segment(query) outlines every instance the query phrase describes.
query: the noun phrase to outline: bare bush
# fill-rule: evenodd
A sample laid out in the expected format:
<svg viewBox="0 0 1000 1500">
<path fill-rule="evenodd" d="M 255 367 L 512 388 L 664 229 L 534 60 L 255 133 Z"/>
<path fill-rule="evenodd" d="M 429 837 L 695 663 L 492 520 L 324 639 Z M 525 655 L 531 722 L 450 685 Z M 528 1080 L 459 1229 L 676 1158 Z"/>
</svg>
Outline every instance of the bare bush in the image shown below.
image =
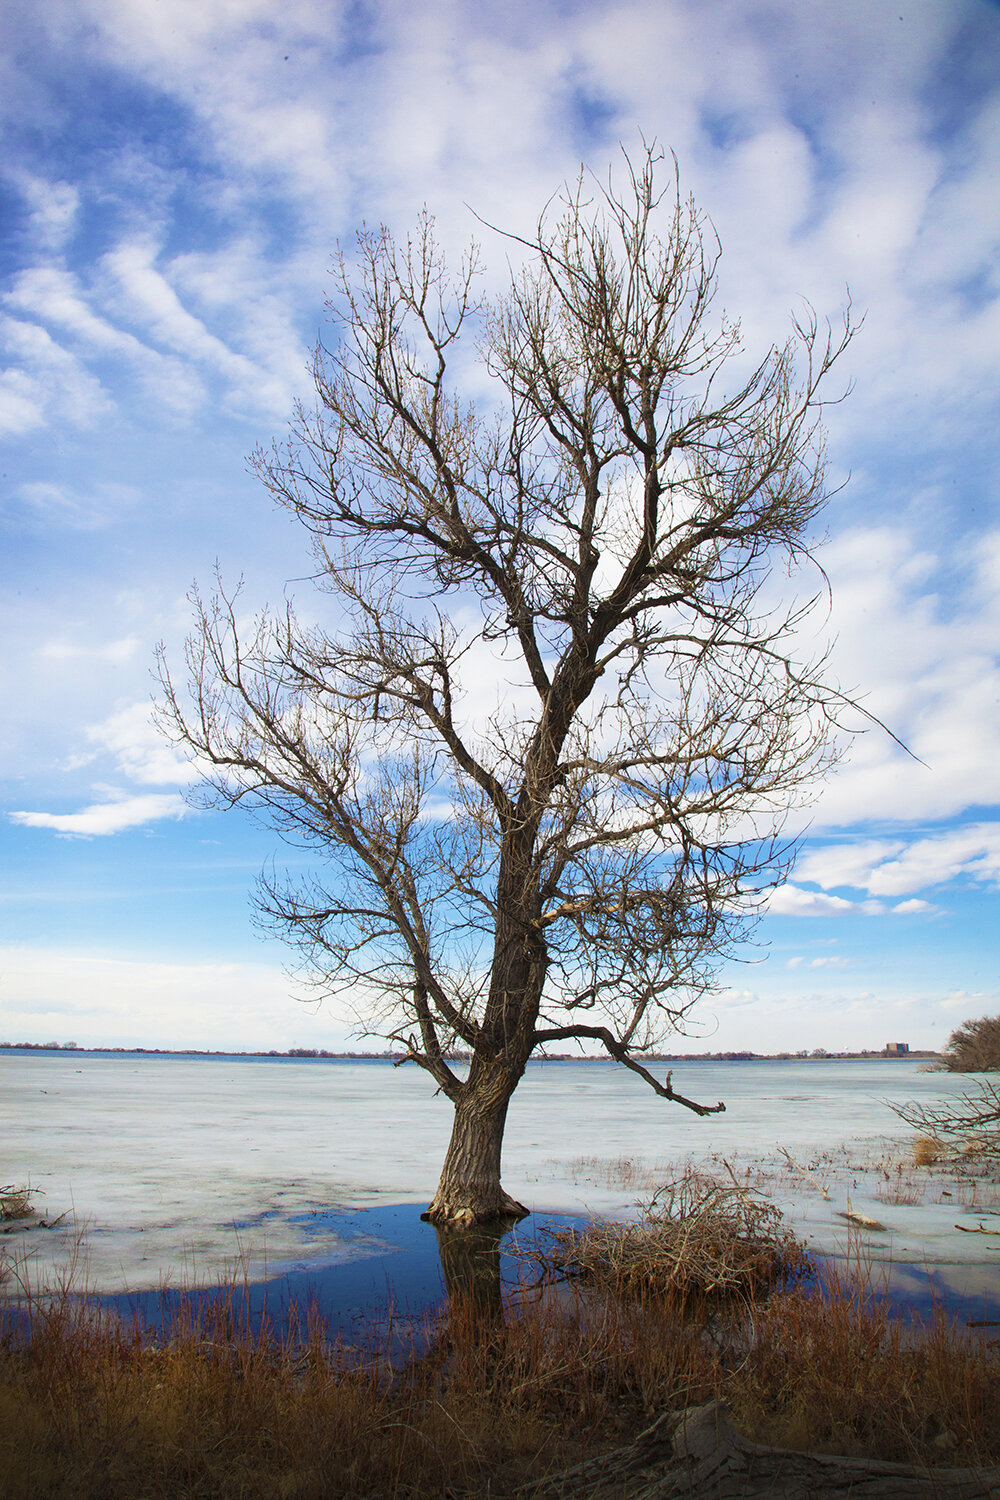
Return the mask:
<svg viewBox="0 0 1000 1500">
<path fill-rule="evenodd" d="M 915 1160 L 919 1149 L 929 1163 L 928 1146 L 940 1148 L 942 1142 L 947 1143 L 952 1149 L 970 1155 L 1000 1156 L 1000 1085 L 985 1080 L 953 1099 L 930 1105 L 914 1102 L 890 1106 L 901 1119 L 922 1133 L 914 1148 Z"/>
<path fill-rule="evenodd" d="M 748 1293 L 752 1296 L 806 1272 L 810 1264 L 804 1248 L 784 1225 L 781 1213 L 772 1203 L 733 1180 L 727 1182 L 691 1169 L 659 1190 L 638 1222 L 595 1221 L 581 1230 L 556 1231 L 551 1235 L 552 1249 L 542 1257 L 550 1273 L 583 1278 L 597 1288 L 628 1297 Z"/>
<path fill-rule="evenodd" d="M 24 1186 L 11 1184 L 0 1187 L 0 1221 L 14 1221 L 35 1217 L 36 1211 L 30 1199 L 39 1190 Z"/>
</svg>

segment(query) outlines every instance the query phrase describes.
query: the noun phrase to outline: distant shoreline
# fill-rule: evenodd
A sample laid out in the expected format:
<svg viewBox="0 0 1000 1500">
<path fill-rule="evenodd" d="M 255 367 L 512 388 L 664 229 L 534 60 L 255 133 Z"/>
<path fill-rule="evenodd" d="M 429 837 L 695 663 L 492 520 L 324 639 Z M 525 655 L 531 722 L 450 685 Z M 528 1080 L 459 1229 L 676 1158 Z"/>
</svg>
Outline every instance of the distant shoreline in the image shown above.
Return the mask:
<svg viewBox="0 0 1000 1500">
<path fill-rule="evenodd" d="M 405 1054 L 396 1052 L 335 1052 L 324 1049 L 301 1048 L 256 1050 L 130 1047 L 85 1047 L 72 1043 L 0 1042 L 0 1054 L 11 1052 L 52 1052 L 76 1054 L 148 1056 L 283 1059 L 301 1060 L 406 1062 Z M 647 1053 L 642 1055 L 644 1063 L 733 1062 L 779 1061 L 814 1062 L 869 1060 L 902 1061 L 934 1061 L 941 1057 L 937 1051 L 916 1049 L 903 1053 L 875 1050 L 830 1052 L 819 1049 L 811 1052 L 785 1052 L 762 1054 L 746 1051 L 712 1052 L 692 1054 Z M 531 1058 L 535 1062 L 610 1062 L 607 1056 L 563 1053 L 546 1053 Z M 449 1060 L 460 1063 L 469 1061 L 469 1054 L 449 1054 Z"/>
</svg>

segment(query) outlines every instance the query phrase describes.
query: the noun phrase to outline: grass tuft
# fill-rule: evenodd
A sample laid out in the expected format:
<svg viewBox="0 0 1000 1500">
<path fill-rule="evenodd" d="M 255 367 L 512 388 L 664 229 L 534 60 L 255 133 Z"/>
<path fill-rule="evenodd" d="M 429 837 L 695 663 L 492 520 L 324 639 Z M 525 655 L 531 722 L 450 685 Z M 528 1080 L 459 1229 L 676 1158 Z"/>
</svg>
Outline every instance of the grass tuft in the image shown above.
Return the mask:
<svg viewBox="0 0 1000 1500">
<path fill-rule="evenodd" d="M 24 1186 L 10 1184 L 0 1187 L 0 1222 L 14 1221 L 34 1217 L 36 1212 L 30 1198 L 39 1190 Z"/>
<path fill-rule="evenodd" d="M 945 1148 L 941 1142 L 933 1136 L 921 1135 L 914 1140 L 912 1151 L 914 1164 L 918 1166 L 931 1166 L 940 1161 L 945 1152 Z"/>
</svg>

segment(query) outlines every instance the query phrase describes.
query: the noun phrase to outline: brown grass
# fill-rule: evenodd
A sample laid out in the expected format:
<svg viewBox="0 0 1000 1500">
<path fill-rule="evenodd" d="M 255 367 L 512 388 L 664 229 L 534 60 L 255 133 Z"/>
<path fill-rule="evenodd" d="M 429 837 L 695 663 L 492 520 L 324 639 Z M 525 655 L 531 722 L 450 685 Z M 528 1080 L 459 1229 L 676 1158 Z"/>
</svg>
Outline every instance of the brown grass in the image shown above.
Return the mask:
<svg viewBox="0 0 1000 1500">
<path fill-rule="evenodd" d="M 306 1315 L 285 1338 L 241 1320 L 238 1300 L 177 1321 L 156 1339 L 69 1296 L 29 1303 L 31 1339 L 19 1339 L 12 1323 L 0 1337 L 0 1496 L 12 1500 L 338 1500 L 508 1496 L 521 1484 L 625 1442 L 660 1412 L 721 1397 L 739 1427 L 755 1441 L 902 1460 L 970 1464 L 1000 1457 L 999 1349 L 938 1318 L 921 1334 L 891 1320 L 883 1302 L 846 1280 L 830 1281 L 821 1296 L 799 1284 L 774 1291 L 763 1304 L 749 1296 L 765 1264 L 768 1222 L 785 1265 L 795 1254 L 778 1223 L 761 1219 L 743 1200 L 688 1183 L 683 1201 L 661 1197 L 642 1272 L 595 1230 L 588 1277 L 554 1288 L 521 1289 L 500 1324 L 466 1323 L 460 1311 L 432 1328 L 404 1368 L 390 1368 L 384 1350 L 352 1351 L 330 1345 Z M 747 1244 L 711 1249 L 711 1204 Z M 687 1275 L 663 1225 L 682 1221 L 689 1217 Z M 757 1260 L 745 1248 L 758 1236 Z"/>
<path fill-rule="evenodd" d="M 904 1169 L 903 1163 L 898 1163 L 895 1172 L 883 1171 L 883 1181 L 873 1190 L 873 1197 L 880 1202 L 897 1206 L 914 1206 L 923 1203 L 926 1195 L 926 1183 Z"/>
<path fill-rule="evenodd" d="M 920 1135 L 913 1142 L 912 1154 L 915 1165 L 920 1166 L 928 1166 L 935 1165 L 945 1154 L 945 1148 L 941 1142 L 934 1137 L 926 1135 Z"/>
<path fill-rule="evenodd" d="M 970 1465 L 995 1461 L 1000 1448 L 1000 1362 L 996 1343 L 989 1344 L 956 1327 L 940 1312 L 916 1336 L 911 1325 L 890 1318 L 887 1303 L 851 1280 L 835 1278 L 820 1298 L 792 1290 L 774 1299 L 756 1316 L 754 1338 L 743 1365 L 728 1376 L 724 1386 L 736 1421 L 759 1441 L 792 1447 L 909 1462 Z"/>
</svg>

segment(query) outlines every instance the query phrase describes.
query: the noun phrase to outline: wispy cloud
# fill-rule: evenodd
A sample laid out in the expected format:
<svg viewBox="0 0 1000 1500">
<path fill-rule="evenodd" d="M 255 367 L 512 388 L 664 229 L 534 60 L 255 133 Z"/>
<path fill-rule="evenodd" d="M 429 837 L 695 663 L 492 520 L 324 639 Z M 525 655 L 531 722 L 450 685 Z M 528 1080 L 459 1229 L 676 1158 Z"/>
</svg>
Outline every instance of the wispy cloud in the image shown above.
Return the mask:
<svg viewBox="0 0 1000 1500">
<path fill-rule="evenodd" d="M 62 250 L 73 231 L 81 201 L 79 189 L 73 184 L 59 179 L 51 181 L 16 167 L 8 168 L 8 176 L 27 202 L 30 211 L 29 232 L 37 248 L 43 252 L 57 252 Z"/>
<path fill-rule="evenodd" d="M 111 835 L 167 818 L 178 820 L 192 811 L 179 794 L 122 794 L 117 800 L 93 804 L 74 813 L 56 814 L 43 812 L 15 811 L 10 813 L 11 820 L 24 826 L 50 830 L 62 835 L 90 837 Z"/>
<path fill-rule="evenodd" d="M 785 967 L 789 969 L 805 968 L 810 969 L 829 969 L 844 968 L 849 966 L 850 960 L 842 956 L 827 955 L 807 960 L 804 956 L 794 956 L 787 960 Z"/>
<path fill-rule="evenodd" d="M 108 525 L 133 509 L 138 498 L 137 492 L 132 486 L 110 483 L 96 485 L 84 491 L 75 491 L 67 485 L 44 481 L 29 481 L 17 487 L 5 509 L 12 515 L 19 515 L 28 524 L 82 531 L 98 529 Z M 68 655 L 81 649 L 66 642 L 61 649 L 54 644 L 39 648 L 43 653 L 55 656 L 59 654 Z"/>
<path fill-rule="evenodd" d="M 155 399 L 158 409 L 174 416 L 190 415 L 205 399 L 205 388 L 196 371 L 175 355 L 156 349 L 129 330 L 115 324 L 100 306 L 100 290 L 86 288 L 77 276 L 58 266 L 34 266 L 18 274 L 3 301 L 14 312 L 30 317 L 74 344 L 76 356 L 87 359 L 114 357 L 125 362 L 137 374 L 144 390 Z"/>
<path fill-rule="evenodd" d="M 113 409 L 113 403 L 99 380 L 79 359 L 62 347 L 39 325 L 0 314 L 0 348 L 14 364 L 2 377 L 10 405 L 0 411 L 0 430 L 15 434 L 25 433 L 51 422 L 85 428 L 94 426 L 99 418 Z"/>
<path fill-rule="evenodd" d="M 842 916 L 858 912 L 858 904 L 837 896 L 805 890 L 794 884 L 787 883 L 773 891 L 767 900 L 767 910 L 771 915 L 801 917 L 821 917 Z"/>
<path fill-rule="evenodd" d="M 192 761 L 181 756 L 160 734 L 152 721 L 150 703 L 142 702 L 116 712 L 100 723 L 87 729 L 87 738 L 94 747 L 113 755 L 120 769 L 134 782 L 146 785 L 189 785 L 199 779 L 199 770 Z"/>
<path fill-rule="evenodd" d="M 796 865 L 796 877 L 828 889 L 846 887 L 864 890 L 877 897 L 891 897 L 939 886 L 960 878 L 980 884 L 996 885 L 1000 880 L 1000 822 L 980 822 L 930 836 L 905 840 L 865 841 L 853 846 L 832 845 L 810 850 Z M 914 911 L 926 907 L 926 903 L 908 901 L 895 908 L 899 911 Z"/>
<path fill-rule="evenodd" d="M 186 359 L 208 366 L 226 380 L 236 401 L 251 404 L 275 417 L 287 415 L 294 393 L 267 368 L 262 367 L 232 347 L 186 307 L 165 273 L 156 264 L 156 246 L 141 240 L 121 244 L 104 258 L 104 266 L 120 286 L 128 312 L 148 328 L 153 337 Z"/>
</svg>

